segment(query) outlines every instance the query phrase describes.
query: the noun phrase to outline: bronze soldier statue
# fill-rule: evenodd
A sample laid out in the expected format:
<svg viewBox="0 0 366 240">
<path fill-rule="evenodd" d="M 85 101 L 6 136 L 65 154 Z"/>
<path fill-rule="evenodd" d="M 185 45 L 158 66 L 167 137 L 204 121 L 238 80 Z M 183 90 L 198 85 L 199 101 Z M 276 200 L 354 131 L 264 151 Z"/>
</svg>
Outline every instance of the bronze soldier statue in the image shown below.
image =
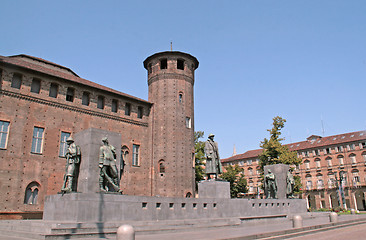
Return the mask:
<svg viewBox="0 0 366 240">
<path fill-rule="evenodd" d="M 208 139 L 205 143 L 204 152 L 205 150 L 206 157 L 205 172 L 207 176 L 207 179 L 211 179 L 211 175 L 213 175 L 215 180 L 219 176 L 217 175 L 222 173 L 222 166 L 220 160 L 218 149 L 218 144 L 214 140 L 214 134 L 209 134 Z"/>
<path fill-rule="evenodd" d="M 111 190 L 107 187 L 110 186 L 117 192 L 122 192 L 119 187 L 118 170 L 117 171 L 116 160 L 116 152 L 115 148 L 111 145 L 110 146 L 107 137 L 104 137 L 102 140 L 103 144 L 100 148 L 99 161 L 100 175 L 99 180 L 100 190 L 103 192 L 107 192 Z"/>
<path fill-rule="evenodd" d="M 270 169 L 268 169 L 268 173 L 265 176 L 264 181 L 265 191 L 265 195 L 267 199 L 270 198 L 276 199 L 277 197 L 277 185 L 276 178 L 274 174 Z"/>
<path fill-rule="evenodd" d="M 76 182 L 79 171 L 79 166 L 81 158 L 81 152 L 80 147 L 75 144 L 74 141 L 71 136 L 66 140 L 66 141 L 68 145 L 67 152 L 66 150 L 65 156 L 67 159 L 66 167 L 66 171 L 64 177 L 64 181 L 63 186 L 61 190 L 61 192 L 71 192 L 76 191 Z"/>
</svg>

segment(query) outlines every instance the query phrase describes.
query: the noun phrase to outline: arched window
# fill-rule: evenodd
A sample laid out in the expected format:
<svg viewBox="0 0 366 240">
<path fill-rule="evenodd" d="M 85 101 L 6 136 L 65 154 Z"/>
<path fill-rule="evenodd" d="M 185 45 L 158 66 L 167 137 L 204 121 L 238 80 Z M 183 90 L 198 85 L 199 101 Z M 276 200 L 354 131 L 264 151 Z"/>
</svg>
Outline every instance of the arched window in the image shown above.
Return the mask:
<svg viewBox="0 0 366 240">
<path fill-rule="evenodd" d="M 248 172 L 250 176 L 253 175 L 253 170 L 250 166 L 250 168 L 248 168 Z"/>
<path fill-rule="evenodd" d="M 308 174 L 305 176 L 306 180 L 306 190 L 311 190 L 312 188 L 312 176 L 309 174 Z"/>
<path fill-rule="evenodd" d="M 328 167 L 332 167 L 332 158 L 331 157 L 327 157 L 326 159 Z"/>
<path fill-rule="evenodd" d="M 120 170 L 120 177 L 121 177 L 124 171 L 124 167 L 125 167 L 127 160 L 128 162 L 129 148 L 125 145 L 121 147 L 121 153 Z"/>
<path fill-rule="evenodd" d="M 165 173 L 165 168 L 164 161 L 163 161 L 159 163 L 159 172 L 161 173 Z"/>
<path fill-rule="evenodd" d="M 342 166 L 344 165 L 344 156 L 342 155 L 338 155 L 337 158 L 339 162 L 339 165 Z"/>
<path fill-rule="evenodd" d="M 366 151 L 362 152 L 362 157 L 364 162 L 366 163 L 366 152 L 364 152 Z"/>
<path fill-rule="evenodd" d="M 179 103 L 182 103 L 183 101 L 183 92 L 179 92 L 178 99 Z"/>
<path fill-rule="evenodd" d="M 321 168 L 321 162 L 320 158 L 316 158 L 314 161 L 315 161 L 316 167 L 317 168 Z"/>
<path fill-rule="evenodd" d="M 349 155 L 349 157 L 351 161 L 352 164 L 356 164 L 357 163 L 356 159 L 356 155 L 352 153 L 352 154 Z"/>
<path fill-rule="evenodd" d="M 305 169 L 308 170 L 310 169 L 310 161 L 309 160 L 305 160 L 304 162 L 305 166 Z"/>
<path fill-rule="evenodd" d="M 39 183 L 35 182 L 31 182 L 27 187 L 25 192 L 24 203 L 25 204 L 27 204 L 32 205 L 37 204 L 38 195 L 40 186 Z"/>
<path fill-rule="evenodd" d="M 316 175 L 317 179 L 317 189 L 323 189 L 324 187 L 323 175 L 319 173 L 319 174 Z"/>
<path fill-rule="evenodd" d="M 354 187 L 360 186 L 359 170 L 355 169 L 354 169 L 351 171 L 352 175 L 352 181 L 354 182 L 352 182 Z"/>
<path fill-rule="evenodd" d="M 159 165 L 159 172 L 160 176 L 164 176 L 166 170 L 165 166 L 165 162 L 162 158 L 161 161 L 160 159 L 158 163 Z"/>
<path fill-rule="evenodd" d="M 254 183 L 251 179 L 249 182 L 249 191 L 247 192 L 251 193 L 254 193 Z"/>
</svg>

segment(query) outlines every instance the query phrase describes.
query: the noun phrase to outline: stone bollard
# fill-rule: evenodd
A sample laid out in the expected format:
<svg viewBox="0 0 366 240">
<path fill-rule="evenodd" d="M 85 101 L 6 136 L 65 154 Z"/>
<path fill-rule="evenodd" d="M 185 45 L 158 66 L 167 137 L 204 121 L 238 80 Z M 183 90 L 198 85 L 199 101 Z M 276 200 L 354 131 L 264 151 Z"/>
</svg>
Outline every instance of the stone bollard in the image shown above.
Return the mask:
<svg viewBox="0 0 366 240">
<path fill-rule="evenodd" d="M 293 218 L 293 228 L 299 228 L 303 227 L 303 220 L 301 216 L 299 215 L 295 215 Z"/>
<path fill-rule="evenodd" d="M 352 215 L 356 214 L 356 213 L 355 209 L 350 209 L 351 214 L 354 214 Z"/>
<path fill-rule="evenodd" d="M 331 212 L 329 216 L 330 218 L 330 222 L 334 222 L 334 223 L 338 222 L 338 214 L 335 212 Z"/>
<path fill-rule="evenodd" d="M 135 233 L 134 229 L 131 225 L 127 225 L 127 224 L 125 225 L 121 225 L 117 230 L 117 240 L 135 240 Z"/>
</svg>

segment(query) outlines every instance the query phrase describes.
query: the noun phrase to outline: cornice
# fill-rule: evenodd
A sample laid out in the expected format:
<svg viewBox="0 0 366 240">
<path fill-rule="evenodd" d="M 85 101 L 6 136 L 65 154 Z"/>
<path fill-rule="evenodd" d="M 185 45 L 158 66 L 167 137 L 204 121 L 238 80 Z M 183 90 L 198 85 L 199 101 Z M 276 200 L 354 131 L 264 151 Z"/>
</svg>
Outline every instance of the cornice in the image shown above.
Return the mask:
<svg viewBox="0 0 366 240">
<path fill-rule="evenodd" d="M 117 116 L 111 115 L 106 113 L 98 112 L 93 110 L 89 110 L 73 106 L 43 99 L 18 93 L 8 91 L 4 90 L 0 90 L 0 95 L 4 95 L 24 100 L 54 107 L 59 108 L 90 115 L 93 116 L 110 119 L 117 121 L 124 122 L 128 123 L 145 127 L 148 127 L 148 123 L 142 122 Z"/>
<path fill-rule="evenodd" d="M 193 85 L 194 84 L 194 80 L 193 77 L 190 77 L 186 75 L 177 73 L 163 73 L 150 77 L 148 80 L 148 85 L 150 85 L 152 83 L 161 79 L 171 79 L 173 80 L 178 79 L 186 81 L 191 84 Z"/>
</svg>

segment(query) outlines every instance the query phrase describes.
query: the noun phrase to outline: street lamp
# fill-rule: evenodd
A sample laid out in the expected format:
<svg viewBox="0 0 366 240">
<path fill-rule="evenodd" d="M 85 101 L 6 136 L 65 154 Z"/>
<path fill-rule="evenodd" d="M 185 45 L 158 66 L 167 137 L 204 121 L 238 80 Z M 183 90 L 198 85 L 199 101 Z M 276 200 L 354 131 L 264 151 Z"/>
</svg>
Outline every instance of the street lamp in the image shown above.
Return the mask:
<svg viewBox="0 0 366 240">
<path fill-rule="evenodd" d="M 340 199 L 339 195 L 340 195 L 342 200 L 343 206 L 343 208 L 347 210 L 347 207 L 344 194 L 343 187 L 343 180 L 345 180 L 346 176 L 345 177 L 345 172 L 342 170 L 340 170 L 339 173 L 339 185 L 338 183 L 337 172 L 335 172 L 336 183 L 336 187 L 338 188 L 337 192 L 338 190 L 337 197 L 339 207 L 340 205 Z"/>
</svg>

